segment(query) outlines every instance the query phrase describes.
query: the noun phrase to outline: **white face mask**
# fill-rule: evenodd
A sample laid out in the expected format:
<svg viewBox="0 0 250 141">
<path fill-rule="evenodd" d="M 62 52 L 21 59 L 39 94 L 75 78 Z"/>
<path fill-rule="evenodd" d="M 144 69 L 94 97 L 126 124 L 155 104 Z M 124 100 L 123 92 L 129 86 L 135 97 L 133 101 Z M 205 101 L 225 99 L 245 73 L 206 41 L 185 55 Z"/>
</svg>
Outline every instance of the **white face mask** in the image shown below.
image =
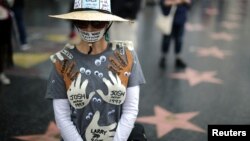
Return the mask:
<svg viewBox="0 0 250 141">
<path fill-rule="evenodd" d="M 84 31 L 79 28 L 77 28 L 82 40 L 83 40 L 90 43 L 96 42 L 100 40 L 104 35 L 106 28 L 103 28 L 103 29 L 99 31 L 91 32 Z"/>
</svg>

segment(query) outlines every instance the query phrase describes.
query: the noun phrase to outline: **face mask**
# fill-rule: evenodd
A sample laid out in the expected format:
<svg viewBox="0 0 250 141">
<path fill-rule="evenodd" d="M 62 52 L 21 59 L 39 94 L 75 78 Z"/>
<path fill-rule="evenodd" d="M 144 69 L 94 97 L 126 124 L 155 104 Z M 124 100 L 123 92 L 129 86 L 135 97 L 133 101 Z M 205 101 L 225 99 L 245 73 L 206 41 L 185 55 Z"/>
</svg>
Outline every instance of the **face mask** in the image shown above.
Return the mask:
<svg viewBox="0 0 250 141">
<path fill-rule="evenodd" d="M 96 42 L 100 40 L 104 35 L 105 31 L 106 28 L 103 28 L 103 29 L 99 31 L 91 32 L 84 31 L 79 28 L 77 28 L 82 40 L 83 40 L 90 43 Z"/>
</svg>

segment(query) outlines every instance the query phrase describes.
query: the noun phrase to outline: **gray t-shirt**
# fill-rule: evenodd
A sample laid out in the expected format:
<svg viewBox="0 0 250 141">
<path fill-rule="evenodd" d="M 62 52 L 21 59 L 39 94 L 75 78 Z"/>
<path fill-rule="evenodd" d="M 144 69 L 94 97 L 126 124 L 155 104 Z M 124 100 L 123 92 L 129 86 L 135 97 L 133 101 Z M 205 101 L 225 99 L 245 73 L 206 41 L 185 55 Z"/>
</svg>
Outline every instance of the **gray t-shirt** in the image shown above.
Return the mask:
<svg viewBox="0 0 250 141">
<path fill-rule="evenodd" d="M 51 56 L 51 59 L 54 65 L 49 78 L 46 96 L 47 99 L 69 99 L 71 110 L 71 119 L 84 140 L 89 141 L 93 140 L 97 141 L 101 140 L 106 141 L 112 140 L 112 136 L 114 136 L 117 125 L 121 115 L 121 108 L 126 96 L 126 88 L 139 85 L 145 83 L 145 81 L 141 67 L 135 51 L 133 49 L 131 42 L 116 42 L 109 43 L 107 49 L 102 53 L 95 55 L 87 55 L 79 52 L 77 48 L 71 45 L 66 45 L 66 47 L 57 53 Z"/>
</svg>

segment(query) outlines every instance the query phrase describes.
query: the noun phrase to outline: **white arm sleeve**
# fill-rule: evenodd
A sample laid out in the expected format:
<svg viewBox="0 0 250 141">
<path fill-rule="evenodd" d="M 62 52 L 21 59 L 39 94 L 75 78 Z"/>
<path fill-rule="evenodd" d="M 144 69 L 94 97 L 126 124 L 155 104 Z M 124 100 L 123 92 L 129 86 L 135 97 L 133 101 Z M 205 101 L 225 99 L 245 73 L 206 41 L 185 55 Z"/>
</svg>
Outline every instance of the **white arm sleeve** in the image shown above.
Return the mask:
<svg viewBox="0 0 250 141">
<path fill-rule="evenodd" d="M 119 121 L 117 129 L 115 134 L 114 139 L 113 141 L 127 141 L 128 138 L 134 126 L 134 124 L 138 114 L 139 96 L 140 87 L 139 86 L 135 86 L 133 87 L 127 88 L 127 95 L 125 100 L 123 104 L 122 111 L 122 115 L 120 121 Z"/>
<path fill-rule="evenodd" d="M 69 103 L 67 99 L 54 99 L 53 101 L 53 105 L 55 117 L 56 122 L 57 126 L 59 129 L 61 133 L 61 135 L 64 140 L 65 141 L 83 141 L 83 140 L 78 132 L 76 128 L 71 120 L 70 115 L 70 108 Z"/>
</svg>

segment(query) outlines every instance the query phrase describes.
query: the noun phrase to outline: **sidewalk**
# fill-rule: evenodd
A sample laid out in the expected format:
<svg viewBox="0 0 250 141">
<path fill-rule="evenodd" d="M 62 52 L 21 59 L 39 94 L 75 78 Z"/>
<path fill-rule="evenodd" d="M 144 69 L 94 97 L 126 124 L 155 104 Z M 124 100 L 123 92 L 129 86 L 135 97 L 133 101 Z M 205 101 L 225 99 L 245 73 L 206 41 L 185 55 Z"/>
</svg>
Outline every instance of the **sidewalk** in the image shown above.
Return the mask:
<svg viewBox="0 0 250 141">
<path fill-rule="evenodd" d="M 158 62 L 160 58 L 161 35 L 154 25 L 154 21 L 157 16 L 157 6 L 149 6 L 144 8 L 139 15 L 137 37 L 138 35 L 137 48 L 138 56 L 147 81 L 146 85 L 141 86 L 140 97 L 140 109 L 137 122 L 142 123 L 145 127 L 149 141 L 207 141 L 207 127 L 211 124 L 249 124 L 250 90 L 250 68 L 249 64 L 250 56 L 249 39 L 250 35 L 249 30 L 250 15 L 245 13 L 250 11 L 243 11 L 241 3 L 235 4 L 233 0 L 227 0 L 228 3 L 224 6 L 223 10 L 218 9 L 219 5 L 217 2 L 211 9 L 201 9 L 201 3 L 198 2 L 191 11 L 185 34 L 183 57 L 188 64 L 188 70 L 181 72 L 175 71 L 172 51 L 168 58 L 167 71 L 162 71 L 158 66 Z M 15 68 L 7 70 L 7 74 L 10 78 L 12 82 L 9 86 L 0 85 L 0 141 L 18 141 L 22 140 L 37 141 L 40 137 L 45 141 L 59 141 L 59 132 L 55 125 L 53 112 L 51 102 L 44 99 L 46 89 L 46 85 L 51 66 L 49 56 L 62 48 L 67 41 L 69 26 L 66 22 L 61 25 L 55 21 L 51 22 L 49 18 L 40 23 L 34 20 L 41 21 L 35 17 L 33 21 L 29 21 L 28 28 L 29 38 L 32 48 L 26 52 L 15 50 Z M 53 9 L 49 5 L 47 9 L 40 13 L 42 17 L 44 14 L 54 10 L 59 11 L 63 9 Z M 31 0 L 29 5 L 36 6 L 29 10 L 31 20 L 34 15 L 33 11 L 37 6 Z M 246 4 L 249 9 L 249 2 Z M 44 1 L 47 5 L 49 1 Z M 64 9 L 67 5 L 63 4 Z M 206 14 L 202 15 L 202 11 Z"/>
</svg>

